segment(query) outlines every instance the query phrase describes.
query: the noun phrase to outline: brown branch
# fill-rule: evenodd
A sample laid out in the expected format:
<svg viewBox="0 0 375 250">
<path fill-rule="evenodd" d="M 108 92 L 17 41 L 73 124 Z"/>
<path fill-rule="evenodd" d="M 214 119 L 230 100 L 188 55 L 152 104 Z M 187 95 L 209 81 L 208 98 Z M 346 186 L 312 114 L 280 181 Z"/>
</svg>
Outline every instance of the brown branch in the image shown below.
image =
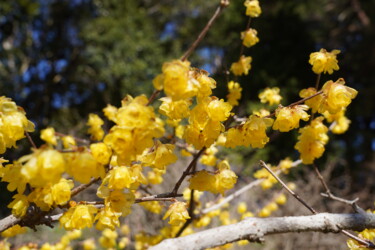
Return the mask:
<svg viewBox="0 0 375 250">
<path fill-rule="evenodd" d="M 35 143 L 28 132 L 26 131 L 25 130 L 25 134 L 27 138 L 32 146 L 32 147 L 36 149 L 37 147 Z"/>
<path fill-rule="evenodd" d="M 77 141 L 85 144 L 89 144 L 91 142 L 88 140 L 84 139 L 73 136 L 72 137 Z M 58 132 L 55 132 L 55 135 L 61 137 L 69 136 L 69 135 Z"/>
<path fill-rule="evenodd" d="M 290 189 L 287 186 L 278 176 L 274 174 L 272 170 L 263 162 L 265 161 L 260 161 L 260 164 L 267 169 L 268 172 L 273 175 L 284 188 L 298 200 L 302 204 L 307 208 L 314 214 L 318 214 L 318 212 L 310 206 L 301 198 L 294 192 Z M 339 228 L 339 232 L 340 232 L 355 240 L 356 240 L 365 246 L 369 248 L 375 249 L 375 244 L 370 241 L 363 239 L 360 238 L 344 230 L 340 229 Z"/>
<path fill-rule="evenodd" d="M 71 197 L 75 196 L 76 195 L 84 190 L 96 182 L 100 180 L 100 176 L 99 178 L 92 178 L 90 182 L 86 184 L 82 184 L 74 188 L 71 192 Z"/>
<path fill-rule="evenodd" d="M 220 3 L 215 12 L 206 25 L 202 30 L 195 41 L 193 43 L 189 48 L 184 54 L 181 58 L 182 61 L 185 61 L 192 53 L 203 39 L 210 28 L 219 15 L 229 4 L 229 0 L 221 0 Z"/>
<path fill-rule="evenodd" d="M 147 106 L 149 106 L 156 98 L 161 91 L 162 90 L 154 90 L 154 91 L 150 97 L 146 105 Z"/>
<path fill-rule="evenodd" d="M 193 159 L 188 166 L 185 171 L 184 171 L 182 175 L 175 185 L 175 186 L 171 194 L 177 194 L 178 190 L 186 176 L 190 174 L 190 172 L 197 162 L 199 158 L 206 149 L 206 147 L 203 147 L 194 157 Z"/>
</svg>

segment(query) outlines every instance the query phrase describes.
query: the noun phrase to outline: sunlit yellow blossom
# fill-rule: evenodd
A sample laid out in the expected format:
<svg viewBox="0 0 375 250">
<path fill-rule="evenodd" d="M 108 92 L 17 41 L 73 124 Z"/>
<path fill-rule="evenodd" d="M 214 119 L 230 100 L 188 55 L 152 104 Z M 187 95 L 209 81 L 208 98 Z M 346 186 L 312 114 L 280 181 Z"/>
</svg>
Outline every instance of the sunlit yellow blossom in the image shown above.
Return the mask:
<svg viewBox="0 0 375 250">
<path fill-rule="evenodd" d="M 190 72 L 191 77 L 195 79 L 198 83 L 197 97 L 198 101 L 203 98 L 210 96 L 212 93 L 212 89 L 216 88 L 216 81 L 212 78 L 208 76 L 209 74 L 207 71 L 199 69 L 194 69 L 194 70 Z"/>
<path fill-rule="evenodd" d="M 45 129 L 44 128 L 41 132 L 41 134 L 40 138 L 46 142 L 52 145 L 57 145 L 57 140 L 55 135 L 55 131 L 54 128 L 50 127 Z"/>
<path fill-rule="evenodd" d="M 310 125 L 304 127 L 299 130 L 300 136 L 298 137 L 298 141 L 295 147 L 300 153 L 300 157 L 304 164 L 309 164 L 313 163 L 314 159 L 321 157 L 325 149 L 324 146 L 327 142 L 328 138 L 327 134 L 328 128 L 322 123 L 323 117 L 318 117 L 313 120 Z"/>
<path fill-rule="evenodd" d="M 141 159 L 142 163 L 146 165 L 158 168 L 159 169 L 163 169 L 168 165 L 173 163 L 177 161 L 177 157 L 174 153 L 173 150 L 174 152 L 175 145 L 169 144 L 163 144 L 159 141 L 156 141 L 152 152 L 148 153 L 145 154 Z"/>
<path fill-rule="evenodd" d="M 118 109 L 116 107 L 109 104 L 107 104 L 106 108 L 103 109 L 104 115 L 110 120 L 114 122 L 116 122 L 116 115 L 118 111 Z"/>
<path fill-rule="evenodd" d="M 276 109 L 276 119 L 273 125 L 273 130 L 278 130 L 282 132 L 287 132 L 295 128 L 299 128 L 299 122 L 301 119 L 305 121 L 307 121 L 308 120 L 310 116 L 305 112 L 308 108 L 308 106 L 306 105 L 294 105 L 296 106 L 288 107 L 280 107 Z"/>
<path fill-rule="evenodd" d="M 252 57 L 248 56 L 249 57 L 246 57 L 242 55 L 239 60 L 238 62 L 232 63 L 230 70 L 231 70 L 234 75 L 239 76 L 244 74 L 246 76 L 251 68 Z"/>
<path fill-rule="evenodd" d="M 189 116 L 190 112 L 189 107 L 192 103 L 193 102 L 189 99 L 184 99 L 176 101 L 171 101 L 173 100 L 169 97 L 164 97 L 159 99 L 163 102 L 162 103 L 159 108 L 159 112 L 164 115 L 173 120 L 180 120 L 184 118 Z"/>
<path fill-rule="evenodd" d="M 324 49 L 320 49 L 320 51 L 318 52 L 311 53 L 310 56 L 309 63 L 313 66 L 312 70 L 317 74 L 323 73 L 327 73 L 332 74 L 334 70 L 339 70 L 338 62 L 336 58 L 337 54 L 341 53 L 340 52 L 339 50 L 333 50 L 332 52 L 328 52 Z"/>
<path fill-rule="evenodd" d="M 285 195 L 286 194 L 280 194 L 280 195 L 276 197 L 275 202 L 280 205 L 284 205 L 286 203 L 287 199 Z"/>
<path fill-rule="evenodd" d="M 254 214 L 252 212 L 246 211 L 248 212 L 243 213 L 241 217 L 241 220 L 246 219 L 244 218 L 254 217 Z"/>
<path fill-rule="evenodd" d="M 173 61 L 164 63 L 162 69 L 163 74 L 162 76 L 164 91 L 166 95 L 170 97 L 175 101 L 192 97 L 196 94 L 197 89 L 197 85 L 192 81 L 189 78 L 190 62 L 178 60 Z M 153 85 L 160 89 L 159 85 L 161 85 L 159 82 L 157 85 L 155 80 Z M 162 79 L 160 78 L 157 80 L 159 81 Z"/>
<path fill-rule="evenodd" d="M 112 230 L 113 230 L 120 225 L 119 216 L 120 218 L 120 213 L 117 213 L 108 207 L 105 207 L 99 211 L 95 217 L 95 221 L 97 221 L 96 225 L 96 229 L 101 230 L 108 228 Z"/>
<path fill-rule="evenodd" d="M 233 106 L 236 106 L 240 103 L 238 102 L 241 98 L 242 92 L 242 88 L 241 88 L 239 83 L 232 81 L 231 80 L 228 84 L 228 92 L 229 92 L 227 96 L 227 102 Z"/>
<path fill-rule="evenodd" d="M 247 210 L 247 206 L 245 202 L 240 202 L 237 206 L 237 212 L 240 214 L 242 214 L 246 212 Z"/>
<path fill-rule="evenodd" d="M 130 209 L 131 205 L 135 202 L 135 197 L 133 193 L 124 193 L 120 190 L 114 190 L 109 193 L 109 194 L 105 199 L 105 204 L 106 206 L 111 208 L 111 210 L 122 215 L 123 216 L 129 215 L 131 211 Z"/>
<path fill-rule="evenodd" d="M 13 196 L 13 200 L 7 207 L 12 209 L 12 214 L 17 217 L 23 217 L 26 213 L 29 203 L 26 196 L 21 194 L 17 194 Z"/>
<path fill-rule="evenodd" d="M 272 211 L 265 207 L 263 208 L 262 208 L 258 214 L 259 217 L 269 217 L 271 215 Z"/>
<path fill-rule="evenodd" d="M 193 222 L 194 223 L 194 227 L 201 228 L 199 227 L 204 227 L 208 226 L 211 222 L 211 218 L 209 216 L 205 215 L 203 216 L 202 216 L 198 219 Z"/>
<path fill-rule="evenodd" d="M 289 173 L 290 168 L 294 167 L 293 166 L 293 161 L 292 161 L 288 158 L 285 159 L 280 161 L 279 166 L 282 172 L 287 174 L 288 173 Z"/>
<path fill-rule="evenodd" d="M 4 96 L 0 96 L 0 154 L 3 154 L 7 148 L 16 147 L 15 142 L 25 137 L 25 132 L 34 132 L 34 124 L 26 118 L 25 113 L 22 108 L 17 106 L 11 99 Z"/>
<path fill-rule="evenodd" d="M 89 119 L 87 123 L 87 124 L 89 127 L 88 132 L 91 136 L 93 140 L 97 140 L 98 141 L 102 139 L 104 135 L 104 132 L 101 126 L 105 123 L 104 122 L 98 115 L 94 114 L 89 114 Z"/>
<path fill-rule="evenodd" d="M 335 82 L 331 81 L 327 81 L 322 87 L 323 95 L 323 99 L 319 108 L 319 113 L 323 113 L 327 111 L 332 114 L 339 112 L 347 107 L 351 102 L 351 100 L 355 98 L 358 92 L 354 89 L 344 85 L 345 83 L 344 79 L 340 78 Z"/>
<path fill-rule="evenodd" d="M 97 162 L 104 165 L 109 163 L 110 158 L 112 154 L 110 147 L 103 143 L 95 143 L 90 145 L 90 149 L 93 156 Z"/>
<path fill-rule="evenodd" d="M 26 232 L 27 230 L 27 228 L 25 227 L 21 227 L 21 226 L 17 224 L 7 229 L 1 233 L 1 236 L 5 238 L 9 238 L 15 236 L 19 234 L 22 234 Z M 0 249 L 2 249 L 1 246 Z"/>
<path fill-rule="evenodd" d="M 314 113 L 318 111 L 320 106 L 323 99 L 322 95 L 318 95 L 306 101 L 305 100 L 305 104 L 312 108 L 312 112 Z M 306 98 L 311 96 L 318 92 L 317 91 L 315 88 L 311 87 L 312 88 L 303 89 L 299 92 L 299 96 L 302 98 Z"/>
<path fill-rule="evenodd" d="M 165 173 L 165 170 L 153 169 L 147 173 L 147 179 L 150 184 L 156 185 L 162 183 L 163 179 L 162 175 Z"/>
<path fill-rule="evenodd" d="M 79 205 L 72 207 L 62 215 L 59 220 L 61 225 L 67 230 L 78 229 L 82 229 L 86 227 L 90 228 L 93 224 L 94 220 L 94 214 L 98 211 L 96 210 L 98 209 L 91 205 Z"/>
<path fill-rule="evenodd" d="M 237 180 L 237 176 L 230 168 L 229 164 L 227 160 L 223 160 L 218 164 L 219 172 L 219 173 L 215 175 L 216 179 L 215 182 L 215 191 L 220 193 L 224 194 L 225 191 L 231 189 L 236 184 Z"/>
<path fill-rule="evenodd" d="M 279 94 L 280 90 L 278 87 L 274 87 L 272 88 L 267 88 L 262 91 L 258 96 L 261 101 L 261 103 L 267 103 L 270 105 L 279 104 L 282 98 Z"/>
<path fill-rule="evenodd" d="M 89 152 L 85 151 L 86 152 L 79 152 L 73 153 L 69 155 L 67 172 L 76 180 L 80 182 L 85 184 L 90 182 L 91 178 L 104 177 L 105 173 L 103 165 L 98 163 L 93 156 Z"/>
<path fill-rule="evenodd" d="M 326 118 L 328 122 L 332 123 L 330 127 L 328 128 L 335 134 L 340 134 L 345 133 L 348 129 L 351 122 L 345 115 L 345 109 L 344 109 L 339 112 L 335 114 L 330 114 L 328 111 L 323 114 L 325 118 Z"/>
<path fill-rule="evenodd" d="M 76 142 L 73 136 L 63 136 L 61 139 L 63 143 L 64 148 L 66 149 L 73 148 L 71 147 L 76 146 Z"/>
<path fill-rule="evenodd" d="M 212 101 L 208 104 L 207 108 L 207 112 L 209 117 L 212 121 L 224 121 L 230 116 L 230 112 L 232 108 L 232 106 L 228 103 L 223 101 L 225 100 L 221 99 L 221 100 L 216 99 L 212 99 Z"/>
<path fill-rule="evenodd" d="M 140 205 L 146 209 L 147 210 L 151 212 L 156 214 L 160 214 L 162 210 L 162 207 L 158 201 L 148 201 L 146 202 L 142 202 L 138 204 Z"/>
<path fill-rule="evenodd" d="M 232 148 L 238 146 L 247 146 L 251 145 L 254 148 L 263 148 L 268 141 L 269 141 L 269 137 L 267 136 L 266 131 L 267 127 L 271 127 L 274 119 L 266 118 L 261 118 L 255 115 L 251 115 L 247 121 L 243 124 L 236 128 L 230 128 L 227 132 L 226 136 L 227 138 L 225 146 Z"/>
<path fill-rule="evenodd" d="M 97 249 L 95 242 L 96 241 L 92 238 L 88 239 L 87 239 L 82 242 L 83 250 L 92 250 Z"/>
<path fill-rule="evenodd" d="M 272 212 L 276 211 L 279 207 L 278 207 L 277 203 L 273 202 L 270 203 L 266 205 L 268 206 L 264 207 Z"/>
<path fill-rule="evenodd" d="M 1 176 L 3 182 L 8 182 L 7 189 L 12 192 L 16 190 L 17 190 L 18 193 L 23 193 L 25 190 L 27 182 L 27 179 L 23 176 L 21 172 L 22 168 L 22 164 L 18 162 L 14 162 L 14 164 L 8 164 L 4 167 L 0 169 L 0 178 Z"/>
<path fill-rule="evenodd" d="M 247 15 L 253 18 L 258 17 L 261 13 L 261 9 L 259 5 L 259 1 L 257 0 L 246 0 L 244 3 L 244 4 L 246 8 L 246 15 Z"/>
<path fill-rule="evenodd" d="M 263 109 L 255 110 L 254 109 L 253 114 L 258 116 L 259 117 L 263 117 L 268 116 L 270 115 L 270 111 L 262 108 Z"/>
<path fill-rule="evenodd" d="M 241 32 L 241 38 L 243 41 L 243 45 L 247 47 L 249 47 L 253 46 L 257 43 L 259 42 L 259 38 L 257 36 L 257 31 L 255 29 L 251 29 L 251 28 L 243 32 Z"/>
<path fill-rule="evenodd" d="M 175 202 L 171 204 L 163 218 L 164 219 L 168 218 L 169 216 L 169 224 L 176 226 L 182 225 L 187 219 L 190 219 L 190 217 L 186 208 L 186 206 L 185 202 Z"/>
<path fill-rule="evenodd" d="M 200 159 L 200 163 L 210 166 L 215 166 L 217 158 L 216 159 L 215 155 L 218 151 L 218 149 L 214 146 L 213 145 L 206 149 L 204 153 Z"/>
<path fill-rule="evenodd" d="M 189 181 L 190 183 L 189 188 L 192 189 L 202 191 L 208 191 L 213 192 L 214 190 L 214 186 L 216 182 L 216 179 L 214 175 L 212 174 L 211 174 L 205 170 L 201 170 L 203 171 L 199 171 L 192 176 Z"/>
<path fill-rule="evenodd" d="M 100 243 L 102 247 L 107 248 L 114 248 L 116 245 L 116 240 L 118 236 L 117 232 L 113 230 L 109 229 L 104 229 L 102 233 L 102 235 L 99 239 L 99 243 Z"/>
<path fill-rule="evenodd" d="M 31 186 L 36 187 L 41 187 L 48 183 L 55 183 L 59 181 L 62 173 L 66 170 L 66 163 L 64 158 L 62 154 L 56 150 L 50 149 L 44 150 L 34 150 L 33 154 L 23 156 L 19 160 L 20 163 L 23 163 L 23 166 L 21 170 L 21 173 Z"/>
<path fill-rule="evenodd" d="M 265 168 L 263 168 L 255 172 L 253 176 L 258 179 L 264 179 L 261 184 L 261 187 L 266 190 L 267 189 L 271 188 L 273 185 L 277 183 L 277 179 L 272 176 Z M 275 167 L 269 166 L 271 169 Z"/>
<path fill-rule="evenodd" d="M 56 184 L 52 185 L 51 190 L 52 199 L 54 202 L 54 204 L 60 205 L 64 205 L 70 199 L 71 195 L 71 190 L 74 186 L 74 184 L 72 180 L 68 180 L 63 178 L 61 178 L 59 182 Z"/>
</svg>

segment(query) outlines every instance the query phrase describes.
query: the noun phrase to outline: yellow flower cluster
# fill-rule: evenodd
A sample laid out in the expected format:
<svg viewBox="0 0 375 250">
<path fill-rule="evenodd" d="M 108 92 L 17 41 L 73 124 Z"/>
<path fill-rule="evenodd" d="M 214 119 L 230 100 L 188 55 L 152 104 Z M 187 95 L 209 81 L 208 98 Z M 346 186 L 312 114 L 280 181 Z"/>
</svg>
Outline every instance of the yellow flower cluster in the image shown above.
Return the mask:
<svg viewBox="0 0 375 250">
<path fill-rule="evenodd" d="M 301 119 L 305 121 L 307 121 L 310 116 L 305 112 L 308 108 L 308 106 L 304 105 L 294 105 L 296 106 L 288 107 L 280 107 L 276 109 L 276 119 L 273 125 L 273 129 L 275 130 L 279 130 L 281 132 L 287 132 L 291 130 L 299 127 L 299 122 Z"/>
<path fill-rule="evenodd" d="M 105 123 L 104 122 L 98 115 L 94 114 L 90 114 L 89 117 L 87 124 L 89 127 L 88 132 L 91 136 L 92 139 L 97 141 L 102 140 L 103 136 L 104 136 L 104 132 L 101 126 Z"/>
<path fill-rule="evenodd" d="M 15 142 L 25 137 L 25 132 L 34 132 L 34 124 L 26 118 L 25 113 L 22 108 L 17 106 L 11 99 L 4 96 L 0 96 L 0 154 L 3 154 L 6 150 L 6 148 L 16 147 Z"/>
<path fill-rule="evenodd" d="M 262 91 L 258 96 L 262 104 L 263 103 L 267 103 L 270 105 L 279 104 L 282 98 L 279 94 L 280 90 L 278 87 L 274 87 L 272 88 L 267 88 Z"/>
<path fill-rule="evenodd" d="M 187 219 L 190 219 L 190 217 L 186 208 L 186 204 L 183 202 L 175 202 L 171 204 L 163 218 L 164 219 L 168 218 L 169 216 L 169 224 L 173 225 L 174 226 L 179 226 L 183 224 Z"/>
<path fill-rule="evenodd" d="M 228 162 L 226 160 L 219 162 L 218 167 L 219 171 L 214 174 L 210 173 L 205 170 L 200 171 L 193 175 L 190 180 L 189 179 L 190 184 L 189 188 L 192 189 L 202 191 L 208 191 L 214 193 L 219 193 L 224 194 L 225 191 L 230 189 L 234 186 L 237 181 L 237 177 L 235 173 L 231 170 Z"/>
<path fill-rule="evenodd" d="M 263 168 L 261 169 L 256 171 L 253 176 L 257 179 L 265 179 L 261 182 L 261 186 L 264 190 L 269 189 L 275 184 L 277 183 L 277 179 L 272 176 L 267 170 L 268 169 Z M 272 167 L 270 168 L 274 170 L 277 168 L 269 166 Z"/>
<path fill-rule="evenodd" d="M 359 238 L 368 240 L 372 242 L 374 241 L 375 237 L 375 229 L 366 229 L 364 230 L 358 234 Z M 353 239 L 348 239 L 347 242 L 347 247 L 348 245 L 349 249 L 358 250 L 367 250 L 370 248 L 365 247 L 360 243 L 357 241 Z"/>
<path fill-rule="evenodd" d="M 326 73 L 332 74 L 334 70 L 339 70 L 338 62 L 336 58 L 337 54 L 341 53 L 340 52 L 339 50 L 333 50 L 332 52 L 328 52 L 324 49 L 322 47 L 319 52 L 315 52 L 310 54 L 310 56 L 309 63 L 313 66 L 312 70 L 317 74 Z"/>
<path fill-rule="evenodd" d="M 57 139 L 55 135 L 55 131 L 54 128 L 50 127 L 45 129 L 44 128 L 41 132 L 41 134 L 40 138 L 49 144 L 53 145 L 57 145 Z"/>
<path fill-rule="evenodd" d="M 189 123 L 186 127 L 183 137 L 188 143 L 194 145 L 195 149 L 200 149 L 204 147 L 208 147 L 213 144 L 220 134 L 220 133 L 224 131 L 224 125 L 221 123 L 229 117 L 232 106 L 228 103 L 218 99 L 215 97 L 207 97 L 198 102 L 198 104 L 191 110 L 191 114 L 189 119 Z"/>
<path fill-rule="evenodd" d="M 93 205 L 77 205 L 72 207 L 71 207 L 60 217 L 59 221 L 62 226 L 67 230 L 78 229 L 82 229 L 86 227 L 91 228 L 94 222 L 94 215 L 97 211 L 97 207 L 96 209 Z"/>
<path fill-rule="evenodd" d="M 243 45 L 247 47 L 251 47 L 258 43 L 259 42 L 259 38 L 257 36 L 257 31 L 254 29 L 251 28 L 243 32 L 241 32 L 241 38 L 243 41 Z"/>
<path fill-rule="evenodd" d="M 300 136 L 299 134 L 297 145 L 296 143 L 295 147 L 300 153 L 300 158 L 304 164 L 312 164 L 315 159 L 321 157 L 325 149 L 324 146 L 328 141 L 327 133 L 328 129 L 323 123 L 323 117 L 316 117 L 311 123 L 311 124 L 300 129 L 299 130 Z"/>
<path fill-rule="evenodd" d="M 305 100 L 305 104 L 309 106 L 312 110 L 313 114 L 314 113 L 318 112 L 320 105 L 323 99 L 322 95 L 318 95 L 306 101 Z M 303 89 L 299 92 L 299 96 L 302 98 L 306 98 L 311 96 L 317 93 L 317 91 L 315 88 L 311 87 L 310 88 L 304 89 Z"/>
<path fill-rule="evenodd" d="M 323 114 L 327 121 L 328 122 L 332 123 L 330 127 L 330 130 L 335 134 L 340 134 L 345 133 L 348 129 L 351 122 L 345 115 L 345 113 L 346 109 L 344 109 L 339 112 L 335 114 L 331 114 L 327 111 Z"/>
<path fill-rule="evenodd" d="M 190 99 L 183 99 L 176 101 L 172 101 L 172 98 L 168 97 L 164 97 L 159 99 L 163 102 L 162 103 L 159 108 L 159 112 L 164 115 L 167 116 L 170 121 L 170 124 L 176 126 L 181 120 L 182 119 L 188 117 L 190 114 L 189 106 L 193 103 Z"/>
<path fill-rule="evenodd" d="M 238 62 L 233 62 L 230 69 L 234 75 L 239 76 L 244 74 L 246 76 L 251 68 L 252 57 L 248 56 L 249 57 L 246 57 L 242 55 L 239 60 Z"/>
<path fill-rule="evenodd" d="M 266 131 L 267 127 L 271 127 L 274 119 L 266 118 L 262 118 L 255 115 L 251 115 L 248 120 L 239 126 L 240 127 L 230 128 L 226 133 L 226 139 L 225 146 L 232 148 L 239 146 L 244 146 L 248 147 L 250 144 L 254 148 L 263 148 L 269 140 L 268 135 L 267 137 Z"/>
<path fill-rule="evenodd" d="M 113 152 L 117 157 L 118 164 L 123 165 L 128 165 L 138 157 L 136 156 L 142 154 L 145 149 L 153 146 L 153 138 L 162 136 L 164 132 L 164 123 L 158 118 L 157 118 L 152 107 L 147 106 L 148 99 L 144 95 L 133 98 L 129 96 L 122 101 L 122 107 L 118 109 L 116 113 L 112 115 L 113 120 L 116 124 L 104 138 L 104 143 L 112 148 Z"/>
<path fill-rule="evenodd" d="M 173 163 L 177 161 L 177 157 L 174 153 L 175 145 L 169 144 L 163 144 L 159 141 L 156 141 L 156 142 L 152 151 L 153 152 L 147 152 L 143 155 L 140 158 L 143 164 L 144 165 L 154 167 L 161 170 L 164 170 L 166 166 Z"/>
<path fill-rule="evenodd" d="M 257 0 L 246 0 L 244 3 L 244 4 L 246 8 L 246 15 L 247 15 L 253 18 L 258 17 L 261 13 L 261 9 L 259 5 L 259 1 Z"/>
<path fill-rule="evenodd" d="M 227 96 L 227 102 L 233 106 L 233 107 L 238 105 L 240 103 L 238 102 L 241 98 L 242 92 L 242 88 L 241 88 L 239 83 L 232 81 L 231 80 L 228 84 L 228 92 L 229 92 Z"/>
</svg>

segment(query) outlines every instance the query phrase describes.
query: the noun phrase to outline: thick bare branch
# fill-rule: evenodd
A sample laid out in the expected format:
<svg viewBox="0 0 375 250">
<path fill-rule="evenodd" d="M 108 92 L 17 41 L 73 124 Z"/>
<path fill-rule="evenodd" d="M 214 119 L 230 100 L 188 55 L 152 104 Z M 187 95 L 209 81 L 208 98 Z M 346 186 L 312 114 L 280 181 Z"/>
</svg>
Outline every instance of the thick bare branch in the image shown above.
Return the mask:
<svg viewBox="0 0 375 250">
<path fill-rule="evenodd" d="M 375 214 L 368 213 L 364 214 L 337 214 L 321 213 L 310 216 L 282 217 L 266 218 L 249 218 L 235 224 L 217 227 L 179 238 L 168 239 L 149 249 L 152 250 L 172 249 L 176 250 L 201 249 L 210 248 L 245 239 L 256 242 L 263 241 L 263 237 L 267 235 L 294 232 L 310 232 L 337 233 L 344 229 L 350 230 L 361 231 L 367 228 L 375 228 Z"/>
</svg>

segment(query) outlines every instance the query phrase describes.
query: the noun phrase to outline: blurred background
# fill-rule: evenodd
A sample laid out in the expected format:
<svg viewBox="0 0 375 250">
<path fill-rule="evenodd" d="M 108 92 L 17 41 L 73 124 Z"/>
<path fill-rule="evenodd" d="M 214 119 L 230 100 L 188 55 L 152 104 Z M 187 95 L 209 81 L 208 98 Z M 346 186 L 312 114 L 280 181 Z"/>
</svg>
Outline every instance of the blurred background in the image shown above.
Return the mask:
<svg viewBox="0 0 375 250">
<path fill-rule="evenodd" d="M 138 95 L 144 93 L 149 96 L 152 92 L 152 80 L 161 70 L 162 62 L 180 57 L 195 39 L 216 8 L 219 1 L 179 0 L 20 0 L 8 1 L 2 0 L 0 4 L 0 93 L 11 98 L 27 112 L 28 118 L 34 122 L 38 131 L 52 125 L 58 132 L 85 136 L 87 116 L 91 112 L 100 113 L 107 103 L 118 106 L 125 95 Z M 257 29 L 260 43 L 244 52 L 253 57 L 252 68 L 248 76 L 238 78 L 243 88 L 243 96 L 238 113 L 244 115 L 262 107 L 257 96 L 263 88 L 278 86 L 283 97 L 282 104 L 286 105 L 299 99 L 298 94 L 301 89 L 314 86 L 316 77 L 308 63 L 309 55 L 321 48 L 342 50 L 338 57 L 340 70 L 332 75 L 322 75 L 321 83 L 343 77 L 347 85 L 358 90 L 359 94 L 348 109 L 347 117 L 352 121 L 349 131 L 342 135 L 331 135 L 324 157 L 317 161 L 321 169 L 329 169 L 326 175 L 334 191 L 349 198 L 359 194 L 363 208 L 373 207 L 375 187 L 373 179 L 375 175 L 375 101 L 375 0 L 308 0 L 304 1 L 261 1 L 262 15 L 252 21 L 251 26 Z M 193 67 L 206 69 L 218 83 L 214 94 L 222 98 L 226 96 L 226 84 L 233 76 L 226 74 L 232 62 L 238 60 L 241 43 L 240 34 L 246 27 L 247 19 L 242 1 L 232 0 L 230 6 L 224 11 L 190 59 Z M 223 157 L 229 157 L 241 170 L 243 181 L 250 177 L 259 159 L 275 164 L 285 157 L 298 158 L 294 146 L 298 133 L 294 131 L 290 133 L 271 133 L 272 142 L 263 151 L 242 148 L 223 152 Z M 298 169 L 290 176 L 309 186 L 310 170 Z M 16 150 L 10 150 L 4 158 L 12 160 L 29 151 L 27 141 Z M 2 201 L 1 214 L 10 213 L 5 206 L 11 198 L 2 182 L 0 197 Z M 38 133 L 34 133 L 33 138 L 39 143 Z"/>
</svg>

